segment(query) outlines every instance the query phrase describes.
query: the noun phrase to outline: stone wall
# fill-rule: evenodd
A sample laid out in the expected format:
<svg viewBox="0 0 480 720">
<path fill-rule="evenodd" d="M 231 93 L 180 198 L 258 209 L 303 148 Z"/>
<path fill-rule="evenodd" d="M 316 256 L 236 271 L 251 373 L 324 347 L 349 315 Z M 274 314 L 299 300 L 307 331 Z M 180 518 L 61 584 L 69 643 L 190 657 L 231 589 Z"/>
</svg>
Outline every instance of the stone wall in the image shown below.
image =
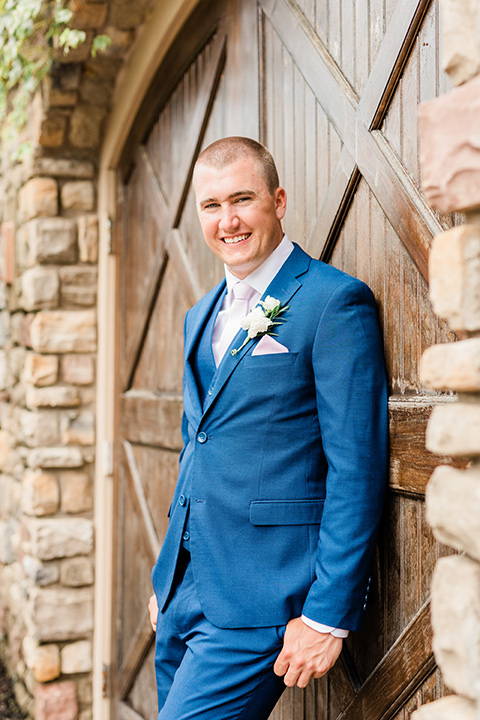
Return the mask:
<svg viewBox="0 0 480 720">
<path fill-rule="evenodd" d="M 480 152 L 480 6 L 476 0 L 441 0 L 443 28 L 443 64 L 455 87 L 451 92 L 420 107 L 419 113 L 423 186 L 427 198 L 433 208 L 441 212 L 463 211 L 466 224 L 445 231 L 435 238 L 430 255 L 430 296 L 435 311 L 461 338 L 456 344 L 432 346 L 423 354 L 420 377 L 426 387 L 458 393 L 458 402 L 434 409 L 429 421 L 426 440 L 427 448 L 437 454 L 467 458 L 471 461 L 464 472 L 444 465 L 437 467 L 428 483 L 426 495 L 427 518 L 437 539 L 457 550 L 459 554 L 440 559 L 435 570 L 432 585 L 432 618 L 435 656 L 448 687 L 457 694 L 424 706 L 413 714 L 414 720 L 477 720 L 480 716 Z"/>
<path fill-rule="evenodd" d="M 0 651 L 14 679 L 16 694 L 24 710 L 37 720 L 89 720 L 92 716 L 92 662 L 94 555 L 93 495 L 95 431 L 95 393 L 97 273 L 98 246 L 97 185 L 98 162 L 104 128 L 122 65 L 152 1 L 71 1 L 70 6 L 75 12 L 73 25 L 87 31 L 87 42 L 57 63 L 33 100 L 25 136 L 34 148 L 32 156 L 22 163 L 13 163 L 7 148 L 1 151 L 0 198 L 1 247 L 0 286 Z M 108 33 L 113 42 L 105 53 L 93 60 L 90 55 L 91 40 L 96 32 Z"/>
</svg>

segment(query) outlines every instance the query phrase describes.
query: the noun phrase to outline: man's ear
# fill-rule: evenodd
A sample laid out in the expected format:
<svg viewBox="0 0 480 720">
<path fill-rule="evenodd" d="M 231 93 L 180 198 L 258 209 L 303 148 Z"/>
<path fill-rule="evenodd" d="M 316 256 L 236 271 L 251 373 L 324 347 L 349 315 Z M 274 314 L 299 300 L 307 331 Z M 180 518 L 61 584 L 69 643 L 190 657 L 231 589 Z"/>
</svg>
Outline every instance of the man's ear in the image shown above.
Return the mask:
<svg viewBox="0 0 480 720">
<path fill-rule="evenodd" d="M 276 215 L 279 220 L 282 220 L 286 212 L 287 198 L 286 192 L 284 188 L 278 187 L 274 193 L 274 199 L 275 203 Z"/>
</svg>

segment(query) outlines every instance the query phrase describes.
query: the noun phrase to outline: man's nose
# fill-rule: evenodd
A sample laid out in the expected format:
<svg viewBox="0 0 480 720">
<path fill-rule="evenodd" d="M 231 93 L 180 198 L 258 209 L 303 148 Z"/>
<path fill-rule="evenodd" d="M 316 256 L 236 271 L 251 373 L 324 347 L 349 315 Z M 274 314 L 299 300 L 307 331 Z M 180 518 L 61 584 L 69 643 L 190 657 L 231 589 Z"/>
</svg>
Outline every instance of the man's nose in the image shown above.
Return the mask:
<svg viewBox="0 0 480 720">
<path fill-rule="evenodd" d="M 219 225 L 220 230 L 226 233 L 231 233 L 237 229 L 239 225 L 239 219 L 237 214 L 235 208 L 227 206 L 222 208 L 220 220 Z"/>
</svg>

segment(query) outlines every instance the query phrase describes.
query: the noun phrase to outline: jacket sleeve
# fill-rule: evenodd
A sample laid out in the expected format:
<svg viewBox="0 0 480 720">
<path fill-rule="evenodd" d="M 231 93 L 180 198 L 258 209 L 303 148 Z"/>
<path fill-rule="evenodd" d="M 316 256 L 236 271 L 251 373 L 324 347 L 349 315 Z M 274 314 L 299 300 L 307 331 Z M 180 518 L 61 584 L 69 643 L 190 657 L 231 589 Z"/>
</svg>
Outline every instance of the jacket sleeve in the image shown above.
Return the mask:
<svg viewBox="0 0 480 720">
<path fill-rule="evenodd" d="M 319 422 L 323 447 L 328 465 L 325 505 L 320 529 L 315 568 L 316 577 L 307 596 L 302 613 L 309 618 L 336 627 L 355 630 L 361 625 L 366 605 L 370 569 L 379 520 L 381 515 L 388 470 L 388 423 L 387 390 L 383 349 L 373 295 L 365 284 L 352 278 L 337 287 L 328 301 L 317 329 L 312 355 Z"/>
</svg>

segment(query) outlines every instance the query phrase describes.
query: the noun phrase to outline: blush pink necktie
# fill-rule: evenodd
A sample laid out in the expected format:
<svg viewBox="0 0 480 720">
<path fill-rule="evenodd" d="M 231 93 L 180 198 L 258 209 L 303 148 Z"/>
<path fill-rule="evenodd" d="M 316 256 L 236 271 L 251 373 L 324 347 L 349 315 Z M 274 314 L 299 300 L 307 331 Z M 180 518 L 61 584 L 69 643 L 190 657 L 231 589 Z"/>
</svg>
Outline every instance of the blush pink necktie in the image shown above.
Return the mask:
<svg viewBox="0 0 480 720">
<path fill-rule="evenodd" d="M 214 355 L 217 367 L 236 334 L 240 329 L 240 324 L 243 319 L 249 312 L 249 302 L 255 290 L 244 281 L 239 281 L 233 286 L 232 291 L 233 301 L 228 311 L 224 327 L 216 348 L 214 348 Z"/>
</svg>

